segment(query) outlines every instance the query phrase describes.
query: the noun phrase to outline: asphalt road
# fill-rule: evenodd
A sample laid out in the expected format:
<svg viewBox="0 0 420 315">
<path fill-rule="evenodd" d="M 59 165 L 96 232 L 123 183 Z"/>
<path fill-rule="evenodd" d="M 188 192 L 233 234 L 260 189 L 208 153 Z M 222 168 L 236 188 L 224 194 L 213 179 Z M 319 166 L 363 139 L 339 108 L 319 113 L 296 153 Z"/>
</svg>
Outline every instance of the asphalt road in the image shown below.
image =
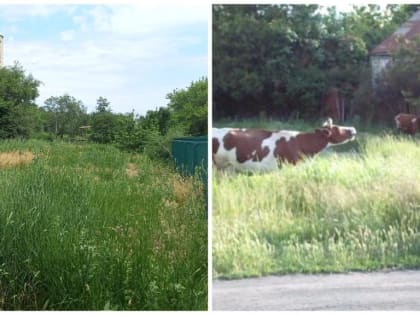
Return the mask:
<svg viewBox="0 0 420 315">
<path fill-rule="evenodd" d="M 213 281 L 213 310 L 350 310 L 420 310 L 420 270 L 406 270 L 402 271 L 376 272 L 366 273 L 357 272 L 342 274 L 305 275 L 301 274 L 296 275 L 276 276 L 238 280 L 221 281 L 217 280 Z"/>
</svg>

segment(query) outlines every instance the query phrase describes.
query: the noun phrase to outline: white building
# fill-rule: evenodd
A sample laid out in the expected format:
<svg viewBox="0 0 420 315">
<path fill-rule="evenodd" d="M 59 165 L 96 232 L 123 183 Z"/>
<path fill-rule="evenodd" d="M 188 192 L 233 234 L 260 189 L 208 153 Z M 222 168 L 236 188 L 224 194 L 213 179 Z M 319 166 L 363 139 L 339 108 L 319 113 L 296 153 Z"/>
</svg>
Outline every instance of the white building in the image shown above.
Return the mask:
<svg viewBox="0 0 420 315">
<path fill-rule="evenodd" d="M 378 79 L 380 79 L 381 75 L 386 68 L 391 64 L 392 60 L 392 55 L 397 51 L 400 46 L 402 41 L 408 42 L 412 40 L 416 37 L 420 36 L 420 10 L 418 10 L 410 19 L 396 30 L 393 34 L 378 45 L 372 50 L 370 56 L 370 60 L 372 72 L 372 76 L 373 86 L 375 86 Z"/>
</svg>

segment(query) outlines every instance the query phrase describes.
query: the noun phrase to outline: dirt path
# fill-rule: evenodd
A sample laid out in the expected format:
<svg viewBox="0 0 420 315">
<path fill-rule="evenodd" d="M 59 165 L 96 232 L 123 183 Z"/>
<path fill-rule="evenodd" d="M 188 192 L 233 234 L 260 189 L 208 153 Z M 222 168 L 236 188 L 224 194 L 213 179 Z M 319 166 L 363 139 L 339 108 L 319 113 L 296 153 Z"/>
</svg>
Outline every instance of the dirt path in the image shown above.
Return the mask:
<svg viewBox="0 0 420 315">
<path fill-rule="evenodd" d="M 357 272 L 344 274 L 272 276 L 267 277 L 238 280 L 224 281 L 217 280 L 213 282 L 213 310 L 420 310 L 420 270 L 361 273 Z"/>
</svg>

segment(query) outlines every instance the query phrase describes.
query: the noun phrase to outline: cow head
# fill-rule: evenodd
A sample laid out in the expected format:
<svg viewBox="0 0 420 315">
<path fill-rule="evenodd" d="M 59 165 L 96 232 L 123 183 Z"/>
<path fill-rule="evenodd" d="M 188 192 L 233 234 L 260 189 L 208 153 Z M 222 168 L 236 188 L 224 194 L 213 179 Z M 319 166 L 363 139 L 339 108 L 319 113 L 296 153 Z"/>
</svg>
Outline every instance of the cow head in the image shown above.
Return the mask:
<svg viewBox="0 0 420 315">
<path fill-rule="evenodd" d="M 418 116 L 416 117 L 412 119 L 411 118 L 412 129 L 414 133 L 420 129 L 420 120 Z"/>
<path fill-rule="evenodd" d="M 322 129 L 318 129 L 317 131 L 323 133 L 327 139 L 330 146 L 331 145 L 342 144 L 355 139 L 356 133 L 356 129 L 353 127 L 347 127 L 335 125 L 334 126 L 331 118 L 328 118 L 326 122 L 323 125 Z"/>
</svg>

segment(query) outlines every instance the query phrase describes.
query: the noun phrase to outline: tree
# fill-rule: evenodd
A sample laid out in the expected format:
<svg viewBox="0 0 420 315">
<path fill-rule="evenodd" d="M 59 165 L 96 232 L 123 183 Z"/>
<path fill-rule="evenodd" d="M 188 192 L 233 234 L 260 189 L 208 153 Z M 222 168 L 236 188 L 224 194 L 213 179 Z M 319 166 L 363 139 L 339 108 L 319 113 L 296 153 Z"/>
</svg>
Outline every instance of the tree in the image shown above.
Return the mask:
<svg viewBox="0 0 420 315">
<path fill-rule="evenodd" d="M 33 78 L 31 74 L 27 75 L 21 66 L 17 63 L 11 67 L 0 67 L 0 138 L 10 138 L 19 136 L 28 137 L 36 129 L 39 117 L 36 113 L 36 108 L 35 99 L 39 96 L 38 88 L 41 82 Z"/>
<path fill-rule="evenodd" d="M 139 139 L 136 134 L 137 125 L 135 116 L 134 112 L 126 114 L 121 114 L 117 115 L 117 125 L 115 139 L 117 146 L 122 149 L 130 151 L 138 151 L 141 146 Z"/>
<path fill-rule="evenodd" d="M 90 139 L 96 142 L 103 143 L 110 143 L 114 141 L 116 133 L 117 125 L 117 117 L 111 111 L 110 106 L 110 102 L 105 98 L 99 96 L 97 103 L 96 112 L 93 113 L 91 122 L 92 124 L 92 130 L 91 134 Z"/>
<path fill-rule="evenodd" d="M 175 90 L 167 95 L 167 99 L 169 99 L 168 107 L 171 113 L 174 124 L 179 125 L 183 128 L 185 133 L 191 135 L 203 135 L 207 134 L 208 100 L 208 94 L 207 90 L 208 84 L 207 78 L 203 78 L 191 83 L 191 84 L 187 89 Z M 168 115 L 164 112 L 160 112 L 161 120 L 166 122 L 168 119 Z"/>
<path fill-rule="evenodd" d="M 67 94 L 62 95 L 64 96 L 55 97 L 51 97 L 46 100 L 43 108 L 47 114 L 47 118 L 46 127 L 47 131 L 51 132 L 62 138 L 66 135 L 73 137 L 79 134 L 79 127 L 85 124 L 88 120 L 86 109 L 82 102 Z"/>
<path fill-rule="evenodd" d="M 298 116 L 304 118 L 318 117 L 320 111 L 324 94 L 331 88 L 336 88 L 340 96 L 350 103 L 365 80 L 369 66 L 369 51 L 376 45 L 393 32 L 395 28 L 408 18 L 414 7 L 405 5 L 389 5 L 385 11 L 376 5 L 354 6 L 350 13 L 338 13 L 335 7 L 329 7 L 326 13 L 322 13 L 318 5 L 215 5 L 213 11 L 213 117 L 217 119 L 224 117 L 247 117 L 264 116 L 289 118 Z"/>
<path fill-rule="evenodd" d="M 160 107 L 160 108 L 152 111 L 152 110 L 147 111 L 146 116 L 141 116 L 138 121 L 142 128 L 151 130 L 152 129 L 157 131 L 161 135 L 165 135 L 168 131 L 172 123 L 172 117 L 170 109 L 167 107 Z"/>
<path fill-rule="evenodd" d="M 307 70 L 317 58 L 316 52 L 319 45 L 319 35 L 321 31 L 319 23 L 321 16 L 317 13 L 318 5 L 302 6 L 280 5 L 236 5 L 224 6 L 215 6 L 214 12 L 213 35 L 213 116 L 256 116 L 267 111 L 277 116 L 292 112 L 297 103 L 304 103 L 298 99 L 302 96 L 301 91 L 309 92 L 302 98 L 307 102 L 309 94 L 315 94 L 308 88 L 296 86 L 291 78 L 292 75 L 297 79 L 309 73 L 316 74 L 311 70 Z M 316 82 L 321 83 L 318 78 Z"/>
<path fill-rule="evenodd" d="M 110 103 L 106 98 L 100 97 L 99 97 L 97 101 L 97 103 L 96 112 L 101 113 L 106 112 L 110 112 Z"/>
</svg>

